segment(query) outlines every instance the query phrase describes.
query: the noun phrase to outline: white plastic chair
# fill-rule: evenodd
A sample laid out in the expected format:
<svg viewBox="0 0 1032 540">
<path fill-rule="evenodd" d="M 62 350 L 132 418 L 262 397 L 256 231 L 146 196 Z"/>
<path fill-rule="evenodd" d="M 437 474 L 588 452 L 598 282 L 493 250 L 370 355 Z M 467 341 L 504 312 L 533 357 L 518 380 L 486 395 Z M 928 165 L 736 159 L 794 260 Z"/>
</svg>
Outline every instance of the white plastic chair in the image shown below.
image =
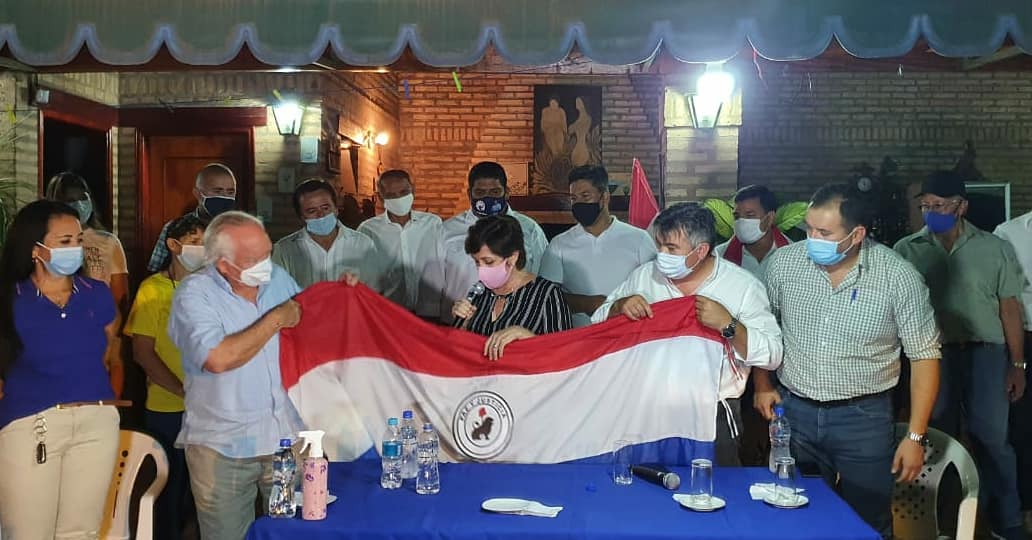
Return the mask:
<svg viewBox="0 0 1032 540">
<path fill-rule="evenodd" d="M 963 498 L 959 505 L 956 540 L 973 540 L 978 506 L 979 476 L 973 459 L 960 443 L 948 435 L 935 429 L 928 428 L 928 445 L 925 450 L 925 466 L 918 478 L 906 484 L 897 484 L 893 495 L 892 510 L 895 537 L 904 540 L 932 540 L 940 538 L 937 514 L 938 490 L 946 469 L 952 462 L 959 474 Z M 908 424 L 898 423 L 895 430 L 897 440 L 901 440 L 908 434 Z"/>
<path fill-rule="evenodd" d="M 106 540 L 129 540 L 131 535 L 130 524 L 130 504 L 135 483 L 142 464 L 147 456 L 152 456 L 156 465 L 155 478 L 140 498 L 135 539 L 140 540 L 149 540 L 153 539 L 154 519 L 154 503 L 167 482 L 169 465 L 167 456 L 161 444 L 150 436 L 136 431 L 122 430 L 120 434 L 119 452 L 105 508 L 105 515 L 100 537 Z"/>
</svg>

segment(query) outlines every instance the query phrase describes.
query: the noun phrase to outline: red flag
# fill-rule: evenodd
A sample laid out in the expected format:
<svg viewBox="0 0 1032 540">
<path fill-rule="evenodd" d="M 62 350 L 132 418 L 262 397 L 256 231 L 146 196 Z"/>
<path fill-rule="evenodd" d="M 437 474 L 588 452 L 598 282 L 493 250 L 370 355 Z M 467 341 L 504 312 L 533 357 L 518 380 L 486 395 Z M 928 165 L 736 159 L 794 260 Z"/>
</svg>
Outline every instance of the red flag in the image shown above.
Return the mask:
<svg viewBox="0 0 1032 540">
<path fill-rule="evenodd" d="M 629 209 L 629 222 L 633 225 L 646 230 L 656 215 L 660 212 L 651 188 L 644 171 L 638 159 L 634 157 L 632 168 L 632 174 Z"/>
</svg>

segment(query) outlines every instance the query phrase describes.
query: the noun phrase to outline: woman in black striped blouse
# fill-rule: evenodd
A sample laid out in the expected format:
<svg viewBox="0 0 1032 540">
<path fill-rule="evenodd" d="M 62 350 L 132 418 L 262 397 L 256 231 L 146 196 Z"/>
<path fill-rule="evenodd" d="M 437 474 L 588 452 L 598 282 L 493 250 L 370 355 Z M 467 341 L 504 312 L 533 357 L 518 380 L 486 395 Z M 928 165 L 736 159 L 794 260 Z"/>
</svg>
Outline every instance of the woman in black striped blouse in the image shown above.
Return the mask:
<svg viewBox="0 0 1032 540">
<path fill-rule="evenodd" d="M 472 256 L 477 265 L 479 278 L 487 290 L 470 301 L 463 299 L 453 305 L 454 325 L 481 335 L 489 336 L 484 349 L 485 356 L 494 361 L 501 358 L 505 346 L 513 341 L 572 328 L 571 314 L 559 285 L 524 270 L 526 259 L 522 229 L 518 221 L 509 215 L 496 215 L 483 218 L 470 227 L 465 244 L 465 251 Z"/>
</svg>

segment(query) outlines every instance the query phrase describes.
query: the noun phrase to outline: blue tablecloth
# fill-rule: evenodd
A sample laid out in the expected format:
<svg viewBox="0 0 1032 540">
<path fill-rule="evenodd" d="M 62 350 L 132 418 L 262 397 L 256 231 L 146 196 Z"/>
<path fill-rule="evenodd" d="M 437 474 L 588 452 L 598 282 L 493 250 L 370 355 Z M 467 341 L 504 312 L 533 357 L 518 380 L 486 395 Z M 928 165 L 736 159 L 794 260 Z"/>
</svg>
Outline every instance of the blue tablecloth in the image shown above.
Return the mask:
<svg viewBox="0 0 1032 540">
<path fill-rule="evenodd" d="M 800 479 L 811 502 L 807 507 L 793 510 L 776 509 L 749 497 L 748 488 L 751 483 L 772 481 L 768 470 L 755 468 L 715 469 L 714 493 L 728 502 L 724 509 L 710 513 L 697 513 L 682 508 L 671 498 L 671 492 L 636 478 L 631 486 L 616 486 L 610 479 L 608 466 L 593 464 L 532 465 L 476 464 L 445 464 L 441 466 L 442 491 L 434 496 L 417 495 L 410 484 L 398 490 L 384 490 L 379 487 L 379 462 L 370 460 L 331 464 L 329 487 L 340 499 L 329 506 L 326 521 L 262 518 L 255 522 L 246 537 L 251 540 L 408 539 L 445 538 L 455 540 L 489 539 L 493 540 L 522 539 L 541 540 L 587 538 L 598 539 L 697 539 L 876 540 L 880 537 L 819 479 Z M 514 497 L 540 501 L 544 505 L 565 507 L 556 519 L 496 514 L 480 510 L 482 501 L 496 497 Z M 687 488 L 689 471 L 674 468 L 684 480 L 683 493 Z"/>
</svg>

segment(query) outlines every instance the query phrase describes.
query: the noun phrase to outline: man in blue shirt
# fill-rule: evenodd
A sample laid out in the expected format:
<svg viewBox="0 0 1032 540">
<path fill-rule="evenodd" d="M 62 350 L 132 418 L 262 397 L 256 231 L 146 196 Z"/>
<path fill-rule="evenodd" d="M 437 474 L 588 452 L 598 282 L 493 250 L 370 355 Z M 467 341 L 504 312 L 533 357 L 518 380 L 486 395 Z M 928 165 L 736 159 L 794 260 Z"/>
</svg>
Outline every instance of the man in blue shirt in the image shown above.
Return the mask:
<svg viewBox="0 0 1032 540">
<path fill-rule="evenodd" d="M 299 305 L 291 298 L 301 290 L 285 270 L 271 263 L 272 244 L 260 221 L 246 213 L 231 211 L 216 216 L 205 232 L 204 243 L 208 266 L 182 282 L 175 294 L 169 326 L 169 335 L 181 353 L 185 376 L 185 410 L 183 426 L 175 445 L 185 448 L 202 539 L 242 540 L 255 516 L 255 499 L 260 491 L 263 502 L 268 500 L 272 482 L 272 458 L 281 438 L 292 438 L 303 426 L 283 387 L 279 370 L 279 330 L 297 325 L 301 315 Z"/>
</svg>

